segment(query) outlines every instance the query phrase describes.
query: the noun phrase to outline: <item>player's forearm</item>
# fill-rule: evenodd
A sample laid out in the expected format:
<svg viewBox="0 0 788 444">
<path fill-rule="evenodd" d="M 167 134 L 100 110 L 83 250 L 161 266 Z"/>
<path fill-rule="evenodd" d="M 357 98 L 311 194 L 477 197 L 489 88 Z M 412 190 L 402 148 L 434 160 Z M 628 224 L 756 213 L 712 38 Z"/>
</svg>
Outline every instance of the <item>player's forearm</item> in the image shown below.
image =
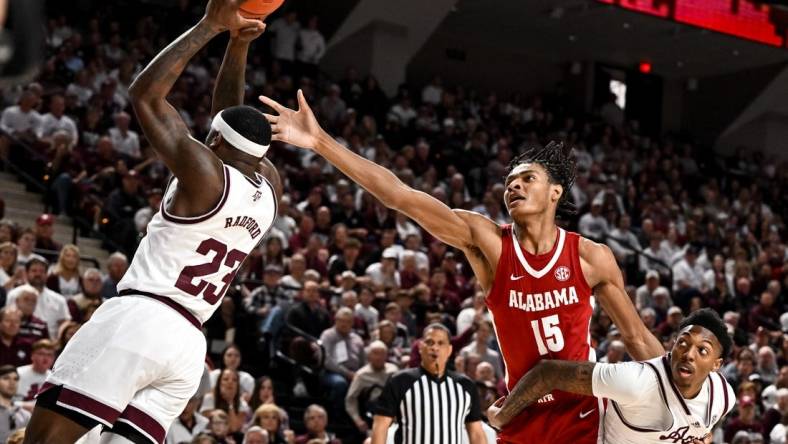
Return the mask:
<svg viewBox="0 0 788 444">
<path fill-rule="evenodd" d="M 556 389 L 572 393 L 592 396 L 592 378 L 594 363 L 590 362 L 561 361 L 553 360 L 543 360 L 518 381 L 515 387 L 506 399 L 497 416 L 498 423 L 507 424 L 524 410 L 528 406 L 540 398 Z"/>
<path fill-rule="evenodd" d="M 192 57 L 214 37 L 222 31 L 219 27 L 203 19 L 173 42 L 157 55 L 133 82 L 129 89 L 129 93 L 133 101 L 147 101 L 164 100 Z"/>
<path fill-rule="evenodd" d="M 231 107 L 243 104 L 245 84 L 245 74 L 249 43 L 240 40 L 236 38 L 231 38 L 228 44 L 220 70 L 215 83 L 213 94 L 211 115 L 213 116 L 222 110 Z"/>
<path fill-rule="evenodd" d="M 386 206 L 390 208 L 398 209 L 398 191 L 405 185 L 391 171 L 355 153 L 336 142 L 331 136 L 324 132 L 319 137 L 314 150 L 355 182 L 372 194 Z"/>
<path fill-rule="evenodd" d="M 628 353 L 632 356 L 634 360 L 641 361 L 648 360 L 665 354 L 665 349 L 661 342 L 642 324 L 640 330 L 635 336 L 622 336 L 622 340 L 627 348 Z"/>
<path fill-rule="evenodd" d="M 393 421 L 393 418 L 390 418 L 376 415 L 374 418 L 373 425 L 371 440 L 371 444 L 385 444 L 387 436 L 388 429 Z"/>
</svg>

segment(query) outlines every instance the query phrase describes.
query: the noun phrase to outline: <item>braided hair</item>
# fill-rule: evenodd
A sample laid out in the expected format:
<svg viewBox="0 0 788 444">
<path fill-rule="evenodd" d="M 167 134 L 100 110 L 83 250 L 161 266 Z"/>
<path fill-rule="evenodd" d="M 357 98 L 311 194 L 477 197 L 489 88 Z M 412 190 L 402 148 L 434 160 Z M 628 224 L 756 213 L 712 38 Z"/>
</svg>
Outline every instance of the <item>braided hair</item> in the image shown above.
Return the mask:
<svg viewBox="0 0 788 444">
<path fill-rule="evenodd" d="M 551 184 L 560 184 L 564 190 L 558 202 L 556 213 L 557 217 L 567 217 L 576 214 L 577 210 L 574 204 L 570 199 L 570 191 L 575 182 L 576 174 L 576 165 L 575 158 L 571 154 L 572 149 L 562 142 L 550 141 L 546 146 L 542 147 L 537 146 L 526 148 L 524 152 L 512 160 L 507 171 L 507 175 L 519 165 L 526 163 L 533 163 L 541 165 L 546 171 L 548 175 L 548 179 Z"/>
</svg>

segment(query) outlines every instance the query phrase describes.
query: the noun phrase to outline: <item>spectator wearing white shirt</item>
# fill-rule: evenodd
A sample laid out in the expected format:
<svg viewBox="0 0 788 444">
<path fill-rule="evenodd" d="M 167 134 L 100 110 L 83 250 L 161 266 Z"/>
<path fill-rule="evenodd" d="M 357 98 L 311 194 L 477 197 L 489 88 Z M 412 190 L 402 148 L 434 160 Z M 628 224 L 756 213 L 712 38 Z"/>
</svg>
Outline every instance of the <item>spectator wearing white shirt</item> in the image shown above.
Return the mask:
<svg viewBox="0 0 788 444">
<path fill-rule="evenodd" d="M 65 115 L 65 101 L 63 95 L 53 95 L 50 100 L 49 112 L 43 116 L 36 132 L 39 141 L 52 146 L 55 134 L 62 131 L 68 134 L 69 138 L 69 146 L 72 147 L 76 145 L 78 141 L 78 131 L 75 122 L 70 117 Z"/>
<path fill-rule="evenodd" d="M 412 106 L 410 97 L 406 94 L 403 94 L 398 102 L 391 107 L 389 114 L 397 117 L 400 123 L 403 127 L 407 127 L 416 119 L 418 115 L 416 111 Z"/>
<path fill-rule="evenodd" d="M 661 273 L 666 275 L 669 274 L 670 258 L 666 250 L 662 248 L 662 244 L 663 236 L 661 232 L 654 232 L 649 239 L 649 246 L 642 252 L 645 253 L 639 256 L 639 269 L 642 274 L 650 270 L 656 269 Z M 657 261 L 658 260 L 664 262 L 663 264 Z"/>
<path fill-rule="evenodd" d="M 305 29 L 301 29 L 299 33 L 299 45 L 298 58 L 301 74 L 313 79 L 317 78 L 319 64 L 326 51 L 326 44 L 325 39 L 318 29 L 318 18 L 315 16 L 311 16 Z"/>
<path fill-rule="evenodd" d="M 362 287 L 359 293 L 358 298 L 359 302 L 356 305 L 354 310 L 355 316 L 362 318 L 365 322 L 369 331 L 374 331 L 377 329 L 379 321 L 379 312 L 372 304 L 375 297 L 372 291 L 367 287 Z"/>
<path fill-rule="evenodd" d="M 109 135 L 113 143 L 115 150 L 124 155 L 136 159 L 140 159 L 142 155 L 141 156 L 139 137 L 135 131 L 129 129 L 131 118 L 129 114 L 125 112 L 119 112 L 114 116 L 115 126 L 109 129 Z"/>
<path fill-rule="evenodd" d="M 400 288 L 400 276 L 397 268 L 398 252 L 394 247 L 390 247 L 383 250 L 381 261 L 368 266 L 365 273 L 370 279 L 371 283 L 375 289 L 380 290 L 391 288 Z"/>
<path fill-rule="evenodd" d="M 282 67 L 283 72 L 291 72 L 293 63 L 295 60 L 295 54 L 297 41 L 299 34 L 300 25 L 297 20 L 297 14 L 293 11 L 289 11 L 282 17 L 274 21 L 271 25 L 267 27 L 267 32 L 275 34 L 272 51 L 274 58 L 278 60 Z"/>
<path fill-rule="evenodd" d="M 602 207 L 602 203 L 595 200 L 592 203 L 590 212 L 585 214 L 579 219 L 578 228 L 581 234 L 586 237 L 596 240 L 602 240 L 609 230 L 607 221 L 601 213 Z"/>
<path fill-rule="evenodd" d="M 165 444 L 180 444 L 184 442 L 192 442 L 193 439 L 208 428 L 209 420 L 204 416 L 198 413 L 197 410 L 201 404 L 201 397 L 199 394 L 189 400 L 181 414 L 174 420 L 166 436 Z"/>
<path fill-rule="evenodd" d="M 76 97 L 78 105 L 85 106 L 96 91 L 92 87 L 89 71 L 83 69 L 76 73 L 74 81 L 67 86 L 66 91 L 66 95 L 72 95 Z"/>
<path fill-rule="evenodd" d="M 31 364 L 22 366 L 17 369 L 19 374 L 19 384 L 17 390 L 17 397 L 23 401 L 34 401 L 34 397 L 38 392 L 45 380 L 51 372 L 51 368 L 55 359 L 55 345 L 50 339 L 42 339 L 37 341 L 32 345 L 31 358 Z M 32 408 L 33 402 L 28 405 Z M 23 404 L 26 408 L 28 406 Z"/>
<path fill-rule="evenodd" d="M 611 249 L 618 262 L 631 274 L 635 269 L 636 261 L 636 250 L 641 248 L 636 235 L 630 230 L 631 226 L 631 220 L 629 216 L 625 214 L 619 218 L 618 226 L 610 232 L 606 242 Z"/>
<path fill-rule="evenodd" d="M 58 337 L 58 330 L 61 323 L 71 319 L 66 300 L 63 296 L 53 291 L 45 286 L 47 275 L 47 266 L 46 262 L 33 258 L 28 261 L 26 268 L 28 283 L 39 291 L 39 295 L 33 315 L 38 318 L 44 321 L 47 325 L 49 337 Z M 20 286 L 7 294 L 6 306 L 10 306 L 14 305 L 16 299 L 22 291 Z"/>
<path fill-rule="evenodd" d="M 435 76 L 432 80 L 422 91 L 422 102 L 434 105 L 438 105 L 442 98 L 443 89 L 442 86 L 442 80 L 439 76 Z"/>
<path fill-rule="evenodd" d="M 698 256 L 700 252 L 700 247 L 696 245 L 689 245 L 686 249 L 684 257 L 673 266 L 673 287 L 676 305 L 687 311 L 689 306 L 689 301 L 695 296 L 699 295 L 701 291 L 705 288 L 704 281 L 704 271 L 697 261 Z"/>
<path fill-rule="evenodd" d="M 639 310 L 649 307 L 654 308 L 662 308 L 660 307 L 656 307 L 655 302 L 656 296 L 658 292 L 668 294 L 666 303 L 668 306 L 673 304 L 669 294 L 668 289 L 663 286 L 660 286 L 660 274 L 655 270 L 649 270 L 646 274 L 646 282 L 636 289 L 636 308 Z"/>
<path fill-rule="evenodd" d="M 23 142 L 30 143 L 35 142 L 37 138 L 36 133 L 41 121 L 41 116 L 34 108 L 38 100 L 36 95 L 28 89 L 23 92 L 19 100 L 17 105 L 11 106 L 5 109 L 0 117 L 0 127 L 6 134 L 0 135 L 0 159 L 7 159 L 11 142 L 10 136 Z"/>
</svg>

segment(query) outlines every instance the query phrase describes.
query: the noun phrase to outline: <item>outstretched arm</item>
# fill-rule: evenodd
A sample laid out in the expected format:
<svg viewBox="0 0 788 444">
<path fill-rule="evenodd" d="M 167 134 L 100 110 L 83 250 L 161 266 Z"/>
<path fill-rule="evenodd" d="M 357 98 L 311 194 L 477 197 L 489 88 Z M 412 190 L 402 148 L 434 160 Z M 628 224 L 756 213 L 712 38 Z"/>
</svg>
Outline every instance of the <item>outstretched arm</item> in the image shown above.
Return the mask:
<svg viewBox="0 0 788 444">
<path fill-rule="evenodd" d="M 239 0 L 210 0 L 206 8 L 206 15 L 192 28 L 182 35 L 156 56 L 131 85 L 129 93 L 140 124 L 151 145 L 179 180 L 179 191 L 184 190 L 185 196 L 179 192 L 178 200 L 186 200 L 185 205 L 177 212 L 198 213 L 210 209 L 222 193 L 224 182 L 221 162 L 212 152 L 191 136 L 189 130 L 175 108 L 167 102 L 166 97 L 192 57 L 217 34 L 226 30 L 261 26 L 259 21 L 242 18 L 238 13 Z M 214 199 L 206 199 L 207 195 Z"/>
<path fill-rule="evenodd" d="M 557 389 L 562 391 L 589 396 L 593 396 L 592 387 L 592 376 L 595 363 L 591 362 L 583 362 L 552 360 L 542 360 L 517 382 L 516 386 L 501 405 L 500 400 L 488 409 L 488 420 L 492 426 L 500 429 L 522 412 L 525 408 L 543 396 Z"/>
<path fill-rule="evenodd" d="M 612 252 L 606 245 L 599 244 L 586 239 L 581 239 L 580 246 L 581 259 L 589 265 L 589 273 L 592 277 L 591 283 L 596 298 L 622 334 L 622 340 L 625 344 L 630 355 L 636 360 L 646 360 L 665 354 L 665 349 L 658 339 L 646 328 L 624 288 L 623 277 Z"/>
<path fill-rule="evenodd" d="M 386 206 L 405 214 L 443 242 L 467 252 L 476 248 L 478 240 L 474 238 L 475 233 L 486 228 L 495 233 L 498 229 L 494 222 L 477 214 L 461 210 L 452 210 L 440 201 L 425 193 L 411 188 L 405 184 L 390 171 L 349 150 L 337 142 L 319 126 L 300 89 L 298 95 L 299 111 L 293 111 L 266 97 L 261 97 L 262 101 L 274 109 L 279 115 L 266 115 L 273 128 L 273 139 L 314 150 L 350 178 L 372 194 Z M 482 227 L 478 228 L 468 223 L 469 220 L 477 220 Z"/>
</svg>

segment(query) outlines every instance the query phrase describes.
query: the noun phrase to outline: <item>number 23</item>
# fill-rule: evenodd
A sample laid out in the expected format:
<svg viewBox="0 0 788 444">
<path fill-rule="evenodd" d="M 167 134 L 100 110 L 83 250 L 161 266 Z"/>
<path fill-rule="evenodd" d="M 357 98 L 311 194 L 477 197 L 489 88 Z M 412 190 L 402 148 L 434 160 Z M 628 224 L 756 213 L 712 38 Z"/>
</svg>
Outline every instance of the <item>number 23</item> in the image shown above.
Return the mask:
<svg viewBox="0 0 788 444">
<path fill-rule="evenodd" d="M 193 296 L 198 296 L 202 293 L 203 299 L 212 305 L 222 298 L 236 274 L 240 265 L 245 259 L 247 254 L 235 249 L 227 252 L 227 245 L 213 238 L 208 238 L 197 247 L 197 253 L 207 256 L 211 251 L 216 252 L 211 262 L 198 265 L 187 266 L 183 269 L 175 283 L 175 287 Z M 213 274 L 219 271 L 223 261 L 226 267 L 233 268 L 222 278 L 223 286 L 217 293 L 217 286 L 205 280 L 200 280 L 197 284 L 193 282 L 195 278 Z"/>
</svg>

